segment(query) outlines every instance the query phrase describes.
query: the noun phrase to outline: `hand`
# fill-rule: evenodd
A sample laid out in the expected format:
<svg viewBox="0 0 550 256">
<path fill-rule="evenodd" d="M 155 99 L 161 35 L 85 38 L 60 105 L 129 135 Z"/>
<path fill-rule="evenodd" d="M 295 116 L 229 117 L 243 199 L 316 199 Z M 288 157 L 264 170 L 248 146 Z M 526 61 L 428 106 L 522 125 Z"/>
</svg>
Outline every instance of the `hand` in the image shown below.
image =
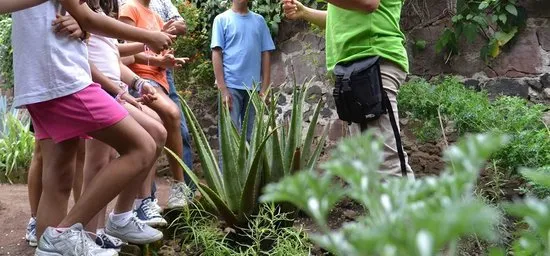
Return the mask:
<svg viewBox="0 0 550 256">
<path fill-rule="evenodd" d="M 84 33 L 80 27 L 78 23 L 72 16 L 66 15 L 61 15 L 57 14 L 56 16 L 56 20 L 52 21 L 52 26 L 55 27 L 55 33 L 58 35 L 68 36 L 70 38 L 75 39 L 79 39 L 83 37 Z"/>
<path fill-rule="evenodd" d="M 132 105 L 137 108 L 137 109 L 142 110 L 142 108 L 140 104 L 137 99 L 130 95 L 129 93 L 125 92 L 120 97 L 120 101 L 121 99 L 122 103 L 128 103 Z"/>
<path fill-rule="evenodd" d="M 189 61 L 189 58 L 185 57 L 181 57 L 183 58 L 175 58 L 175 62 L 174 67 L 181 67 Z"/>
<path fill-rule="evenodd" d="M 170 34 L 178 36 L 183 36 L 185 35 L 187 31 L 187 27 L 185 21 L 176 20 L 172 19 L 167 22 L 163 27 L 162 31 L 167 33 Z"/>
<path fill-rule="evenodd" d="M 156 89 L 151 85 L 148 83 L 144 83 L 141 88 L 140 95 L 141 97 L 137 100 L 140 102 L 146 105 L 148 105 L 149 104 L 158 99 L 157 98 Z"/>
<path fill-rule="evenodd" d="M 221 89 L 221 92 L 222 102 L 224 105 L 228 105 L 230 112 L 232 109 L 232 97 L 227 87 L 225 87 Z"/>
<path fill-rule="evenodd" d="M 303 18 L 305 14 L 305 10 L 306 10 L 303 4 L 296 0 L 283 0 L 283 7 L 284 13 L 286 18 L 293 20 L 301 19 Z"/>
<path fill-rule="evenodd" d="M 269 105 L 270 103 L 269 99 L 268 95 L 269 96 L 266 91 L 262 88 L 259 92 L 259 95 L 263 102 L 265 102 L 266 105 Z"/>
<path fill-rule="evenodd" d="M 174 67 L 176 60 L 172 53 L 173 53 L 173 50 L 169 50 L 171 51 L 166 52 L 159 56 L 155 57 L 156 59 L 156 66 L 160 67 L 165 69 Z"/>
<path fill-rule="evenodd" d="M 159 31 L 157 32 L 149 32 L 151 33 L 149 37 L 150 41 L 145 44 L 151 49 L 149 50 L 151 50 L 158 53 L 159 52 L 169 49 L 176 37 L 175 35 L 171 35 L 164 32 Z"/>
<path fill-rule="evenodd" d="M 175 26 L 174 28 L 173 24 L 175 21 L 176 20 L 172 19 L 170 20 L 163 25 L 162 32 L 164 32 L 170 34 L 175 34 L 172 32 L 175 32 Z"/>
</svg>

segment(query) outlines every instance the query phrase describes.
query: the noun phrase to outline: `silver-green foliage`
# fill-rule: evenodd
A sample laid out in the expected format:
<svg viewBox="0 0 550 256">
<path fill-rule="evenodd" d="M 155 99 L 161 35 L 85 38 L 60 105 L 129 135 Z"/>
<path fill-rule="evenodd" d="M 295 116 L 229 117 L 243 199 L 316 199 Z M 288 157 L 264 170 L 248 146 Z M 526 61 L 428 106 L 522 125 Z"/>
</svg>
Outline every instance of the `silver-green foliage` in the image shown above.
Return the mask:
<svg viewBox="0 0 550 256">
<path fill-rule="evenodd" d="M 447 248 L 451 251 L 449 255 L 453 255 L 459 238 L 474 235 L 489 240 L 496 239 L 495 226 L 501 217 L 497 210 L 474 197 L 473 190 L 480 170 L 489 156 L 505 143 L 505 137 L 496 135 L 482 135 L 470 136 L 446 151 L 445 156 L 447 163 L 446 171 L 438 177 L 428 177 L 420 180 L 387 178 L 383 181 L 377 171 L 382 161 L 382 143 L 369 132 L 362 136 L 350 138 L 339 144 L 331 159 L 321 166 L 327 171 L 322 174 L 310 171 L 301 172 L 294 176 L 285 178 L 277 184 L 267 185 L 262 201 L 289 202 L 308 213 L 319 226 L 322 233 L 312 236 L 315 242 L 337 255 L 399 255 L 422 256 L 443 254 L 442 250 Z M 347 223 L 337 230 L 331 230 L 327 223 L 327 216 L 336 203 L 344 197 L 349 197 L 362 205 L 369 212 L 355 221 Z M 336 176 L 347 183 L 345 187 L 334 182 Z"/>
<path fill-rule="evenodd" d="M 18 175 L 21 176 L 20 171 L 25 171 L 29 165 L 31 160 L 34 147 L 34 136 L 29 130 L 30 120 L 29 116 L 22 110 L 9 107 L 5 96 L 0 96 L 0 173 L 3 177 L 0 179 L 7 179 L 11 184 L 13 178 Z"/>
</svg>

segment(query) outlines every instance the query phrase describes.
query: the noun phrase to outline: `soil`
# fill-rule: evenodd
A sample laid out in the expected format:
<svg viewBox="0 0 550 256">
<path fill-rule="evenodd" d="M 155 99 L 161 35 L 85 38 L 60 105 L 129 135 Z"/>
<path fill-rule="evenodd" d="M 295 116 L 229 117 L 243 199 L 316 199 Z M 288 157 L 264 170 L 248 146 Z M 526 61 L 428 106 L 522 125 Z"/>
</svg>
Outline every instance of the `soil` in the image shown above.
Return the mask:
<svg viewBox="0 0 550 256">
<path fill-rule="evenodd" d="M 34 248 L 29 247 L 26 242 L 24 237 L 27 224 L 30 216 L 30 212 L 26 185 L 16 185 L 0 184 L 0 255 L 34 255 Z M 169 186 L 169 182 L 165 179 L 161 178 L 157 178 L 158 189 L 157 196 L 159 199 L 159 203 L 162 207 L 168 198 Z M 108 206 L 108 212 L 112 209 L 114 202 Z M 70 203 L 70 207 L 74 204 L 71 197 Z"/>
</svg>

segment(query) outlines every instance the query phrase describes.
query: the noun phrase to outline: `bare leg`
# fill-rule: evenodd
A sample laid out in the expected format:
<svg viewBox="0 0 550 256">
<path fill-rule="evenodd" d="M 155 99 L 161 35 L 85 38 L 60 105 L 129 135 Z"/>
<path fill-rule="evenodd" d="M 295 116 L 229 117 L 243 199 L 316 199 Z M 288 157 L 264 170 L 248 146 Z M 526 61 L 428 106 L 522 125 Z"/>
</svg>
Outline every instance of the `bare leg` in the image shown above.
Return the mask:
<svg viewBox="0 0 550 256">
<path fill-rule="evenodd" d="M 82 191 L 83 181 L 83 172 L 85 157 L 85 140 L 81 139 L 80 138 L 77 151 L 76 162 L 75 171 L 73 181 L 73 197 L 76 203 L 79 199 Z"/>
<path fill-rule="evenodd" d="M 31 214 L 32 217 L 36 217 L 37 212 L 40 199 L 42 192 L 42 154 L 40 148 L 40 142 L 36 141 L 33 156 L 30 166 L 28 174 L 28 192 Z"/>
<path fill-rule="evenodd" d="M 38 207 L 37 224 L 37 239 L 41 236 L 46 227 L 51 226 L 57 226 L 65 217 L 67 213 L 68 202 L 72 188 L 73 176 L 76 158 L 76 152 L 78 143 L 78 139 L 72 139 L 56 144 L 50 139 L 39 141 L 40 148 L 43 156 L 43 173 L 42 178 L 43 190 Z"/>
<path fill-rule="evenodd" d="M 116 149 L 121 156 L 111 162 L 101 170 L 87 187 L 86 191 L 64 219 L 60 222 L 59 227 L 68 227 L 76 223 L 87 223 L 104 207 L 119 194 L 120 194 L 115 207 L 115 213 L 127 212 L 132 210 L 133 201 L 141 185 L 148 174 L 150 169 L 154 163 L 156 156 L 161 150 L 155 143 L 151 136 L 131 117 L 126 117 L 121 121 L 110 127 L 90 133 L 92 137 L 105 143 Z M 58 158 L 65 158 L 61 155 L 54 155 Z"/>
<path fill-rule="evenodd" d="M 159 98 L 149 105 L 161 118 L 167 131 L 168 135 L 166 143 L 166 147 L 173 151 L 176 155 L 181 156 L 183 153 L 183 145 L 180 127 L 181 114 L 178 107 L 160 87 L 158 90 Z M 184 181 L 184 177 L 183 170 L 176 159 L 170 156 L 168 158 L 170 169 L 175 180 L 182 182 Z"/>
</svg>

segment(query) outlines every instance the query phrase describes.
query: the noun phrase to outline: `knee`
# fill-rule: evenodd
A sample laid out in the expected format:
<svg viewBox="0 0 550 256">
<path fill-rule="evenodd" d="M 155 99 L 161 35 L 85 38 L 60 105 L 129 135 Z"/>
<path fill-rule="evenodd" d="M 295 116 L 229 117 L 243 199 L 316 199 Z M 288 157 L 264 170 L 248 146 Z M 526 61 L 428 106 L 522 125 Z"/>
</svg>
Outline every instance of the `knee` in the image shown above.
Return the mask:
<svg viewBox="0 0 550 256">
<path fill-rule="evenodd" d="M 46 190 L 54 191 L 58 193 L 65 194 L 69 195 L 72 189 L 73 179 L 73 174 L 74 168 L 72 168 L 72 165 L 68 165 L 62 168 L 54 168 L 43 170 L 49 173 L 44 173 L 42 183 L 42 188 Z"/>
<path fill-rule="evenodd" d="M 180 126 L 181 118 L 181 113 L 178 107 L 174 105 L 169 109 L 168 110 L 166 114 L 171 125 L 171 126 L 175 127 L 179 127 Z"/>
<path fill-rule="evenodd" d="M 132 162 L 136 168 L 136 171 L 147 170 L 151 167 L 154 162 L 156 158 L 157 146 L 154 139 L 150 136 L 145 136 L 144 138 L 140 139 L 139 143 L 129 154 L 132 159 Z"/>
<path fill-rule="evenodd" d="M 150 134 L 152 137 L 155 143 L 156 147 L 156 152 L 159 153 L 162 151 L 165 145 L 167 138 L 167 131 L 162 124 L 158 123 L 151 129 Z"/>
</svg>

